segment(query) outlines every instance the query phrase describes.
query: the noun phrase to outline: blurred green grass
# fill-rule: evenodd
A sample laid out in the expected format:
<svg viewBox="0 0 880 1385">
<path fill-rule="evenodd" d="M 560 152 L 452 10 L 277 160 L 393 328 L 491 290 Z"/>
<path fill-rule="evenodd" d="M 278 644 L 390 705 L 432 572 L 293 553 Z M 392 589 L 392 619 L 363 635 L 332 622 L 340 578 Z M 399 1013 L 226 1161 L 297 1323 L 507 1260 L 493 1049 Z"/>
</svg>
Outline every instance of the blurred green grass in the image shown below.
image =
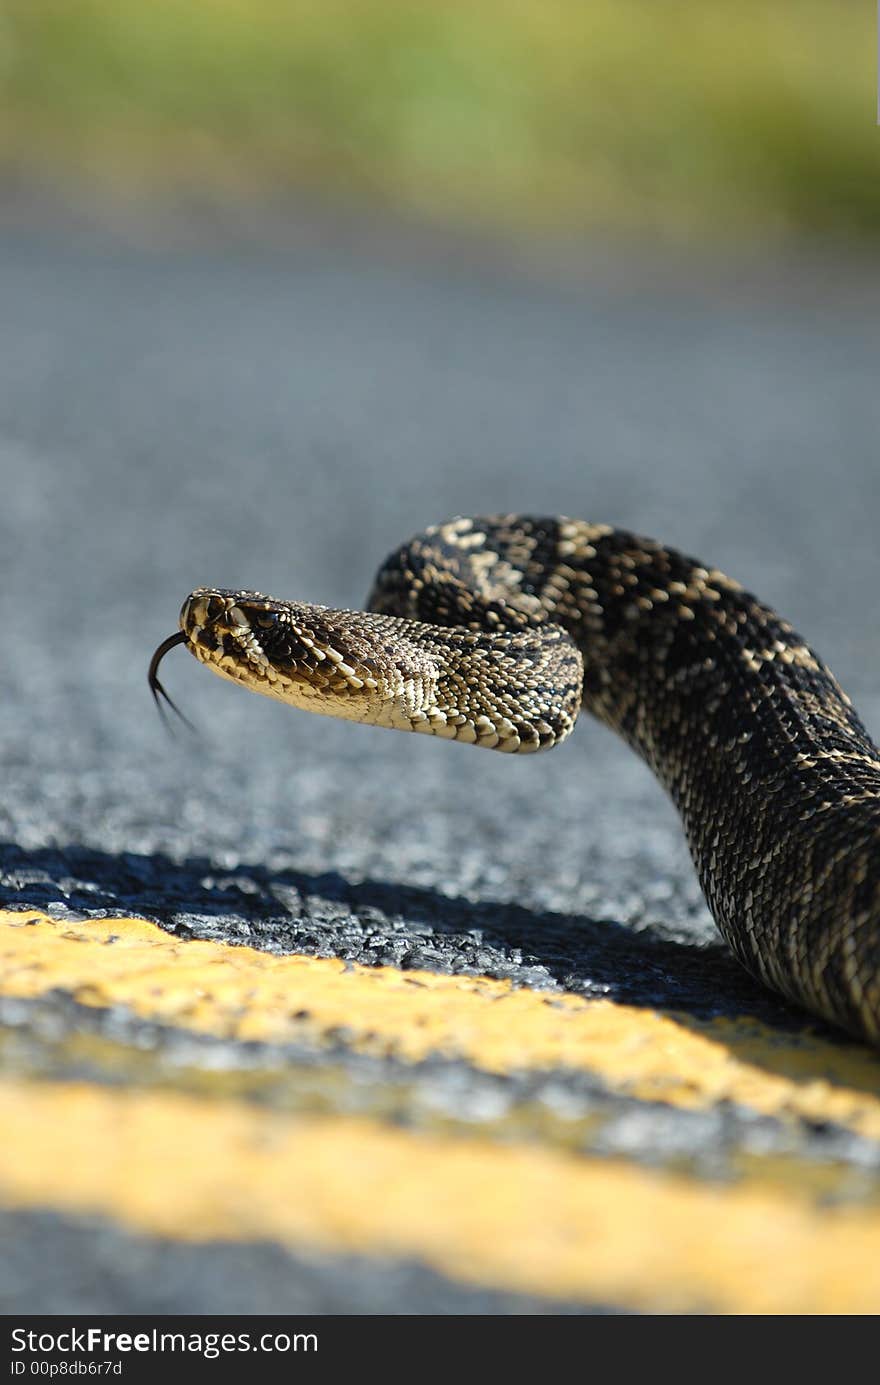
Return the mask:
<svg viewBox="0 0 880 1385">
<path fill-rule="evenodd" d="M 793 233 L 877 236 L 880 231 L 880 134 L 875 123 L 874 8 L 846 0 L 742 0 L 735 6 L 675 0 L 321 0 L 0 0 L 0 169 L 39 179 L 95 179 L 136 192 L 192 192 L 251 198 L 305 187 L 459 222 L 540 230 L 626 229 L 658 236 L 758 237 Z"/>
</svg>

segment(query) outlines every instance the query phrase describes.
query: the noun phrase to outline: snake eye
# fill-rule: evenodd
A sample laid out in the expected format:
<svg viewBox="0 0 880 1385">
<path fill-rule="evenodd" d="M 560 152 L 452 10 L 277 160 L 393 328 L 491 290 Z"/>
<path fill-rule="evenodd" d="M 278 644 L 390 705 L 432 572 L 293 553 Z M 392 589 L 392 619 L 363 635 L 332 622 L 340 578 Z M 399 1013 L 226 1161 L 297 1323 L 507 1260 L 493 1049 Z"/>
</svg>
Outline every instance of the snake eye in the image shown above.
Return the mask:
<svg viewBox="0 0 880 1385">
<path fill-rule="evenodd" d="M 278 623 L 278 616 L 274 613 L 268 612 L 256 618 L 256 625 L 264 629 L 271 629 Z"/>
</svg>

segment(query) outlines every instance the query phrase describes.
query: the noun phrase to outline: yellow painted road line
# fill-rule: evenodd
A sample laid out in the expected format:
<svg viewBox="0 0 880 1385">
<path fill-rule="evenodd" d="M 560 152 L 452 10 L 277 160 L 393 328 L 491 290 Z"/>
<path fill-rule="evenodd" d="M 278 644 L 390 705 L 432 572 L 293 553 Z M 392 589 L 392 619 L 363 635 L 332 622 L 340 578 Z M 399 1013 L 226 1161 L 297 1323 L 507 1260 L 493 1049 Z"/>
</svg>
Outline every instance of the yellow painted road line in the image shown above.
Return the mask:
<svg viewBox="0 0 880 1385">
<path fill-rule="evenodd" d="M 418 1259 L 455 1280 L 553 1297 L 658 1310 L 700 1309 L 741 1313 L 874 1313 L 880 1310 L 880 1213 L 851 1208 L 817 1209 L 801 1199 L 744 1188 L 708 1187 L 677 1177 L 527 1146 L 495 1145 L 477 1140 L 428 1136 L 354 1118 L 294 1118 L 241 1103 L 215 1103 L 177 1094 L 132 1092 L 74 1084 L 36 1085 L 0 1082 L 0 1124 L 15 1136 L 0 1143 L 0 1202 L 11 1208 L 50 1208 L 68 1215 L 101 1215 L 134 1232 L 193 1242 L 268 1239 L 294 1249 Z"/>
<path fill-rule="evenodd" d="M 434 1054 L 460 1058 L 496 1074 L 528 1069 L 575 1069 L 600 1077 L 612 1091 L 695 1110 L 730 1100 L 767 1115 L 833 1122 L 880 1140 L 880 1056 L 859 1045 L 833 1043 L 808 1035 L 780 1035 L 751 1021 L 721 1020 L 701 1022 L 601 1000 L 518 989 L 503 981 L 357 966 L 333 959 L 274 955 L 228 944 L 178 940 L 151 924 L 132 919 L 54 920 L 39 914 L 0 912 L 0 994 L 37 998 L 58 987 L 89 1007 L 124 1005 L 139 1017 L 205 1034 L 242 1040 L 325 1044 L 343 1039 L 352 1050 L 416 1061 Z"/>
</svg>

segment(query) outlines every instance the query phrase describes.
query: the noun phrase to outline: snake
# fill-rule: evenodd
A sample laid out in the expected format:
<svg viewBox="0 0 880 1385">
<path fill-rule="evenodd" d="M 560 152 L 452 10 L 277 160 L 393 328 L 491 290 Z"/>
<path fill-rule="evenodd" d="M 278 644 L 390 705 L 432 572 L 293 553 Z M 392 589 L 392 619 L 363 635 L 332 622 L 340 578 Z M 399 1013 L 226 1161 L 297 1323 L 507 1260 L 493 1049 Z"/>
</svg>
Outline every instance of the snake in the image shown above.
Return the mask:
<svg viewBox="0 0 880 1385">
<path fill-rule="evenodd" d="M 548 750 L 566 740 L 582 707 L 622 737 L 647 762 L 678 810 L 708 908 L 735 956 L 759 982 L 820 1018 L 870 1044 L 880 1044 L 880 753 L 833 674 L 786 620 L 725 574 L 664 545 L 612 526 L 558 517 L 505 515 L 454 519 L 427 529 L 392 553 L 380 568 L 363 611 L 274 599 L 255 591 L 199 587 L 183 601 L 178 631 L 157 648 L 148 672 L 153 695 L 170 701 L 156 671 L 165 652 L 181 643 L 211 671 L 248 689 L 313 712 L 520 755 Z"/>
</svg>

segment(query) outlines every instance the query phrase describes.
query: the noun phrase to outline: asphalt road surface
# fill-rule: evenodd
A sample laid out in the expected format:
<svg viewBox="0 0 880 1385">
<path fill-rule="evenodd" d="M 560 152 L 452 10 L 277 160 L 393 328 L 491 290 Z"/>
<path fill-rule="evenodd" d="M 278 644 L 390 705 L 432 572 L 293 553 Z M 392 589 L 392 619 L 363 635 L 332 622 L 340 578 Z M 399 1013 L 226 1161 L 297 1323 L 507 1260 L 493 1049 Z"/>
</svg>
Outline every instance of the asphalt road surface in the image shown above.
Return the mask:
<svg viewBox="0 0 880 1385">
<path fill-rule="evenodd" d="M 646 769 L 602 728 L 584 721 L 560 750 L 521 760 L 301 715 L 213 679 L 181 650 L 168 657 L 162 679 L 199 731 L 169 739 L 148 697 L 146 665 L 194 585 L 244 586 L 330 605 L 360 605 L 384 554 L 425 525 L 458 514 L 543 511 L 618 524 L 673 544 L 729 572 L 782 611 L 831 664 L 874 732 L 880 732 L 878 274 L 825 260 L 706 269 L 586 257 L 579 271 L 491 263 L 491 256 L 410 236 L 298 236 L 288 249 L 176 248 L 7 228 L 0 236 L 0 559 L 3 577 L 0 1117 L 17 1135 L 0 1159 L 2 1311 L 429 1313 L 880 1310 L 880 1061 L 759 990 L 729 956 L 705 909 L 674 812 Z"/>
</svg>

